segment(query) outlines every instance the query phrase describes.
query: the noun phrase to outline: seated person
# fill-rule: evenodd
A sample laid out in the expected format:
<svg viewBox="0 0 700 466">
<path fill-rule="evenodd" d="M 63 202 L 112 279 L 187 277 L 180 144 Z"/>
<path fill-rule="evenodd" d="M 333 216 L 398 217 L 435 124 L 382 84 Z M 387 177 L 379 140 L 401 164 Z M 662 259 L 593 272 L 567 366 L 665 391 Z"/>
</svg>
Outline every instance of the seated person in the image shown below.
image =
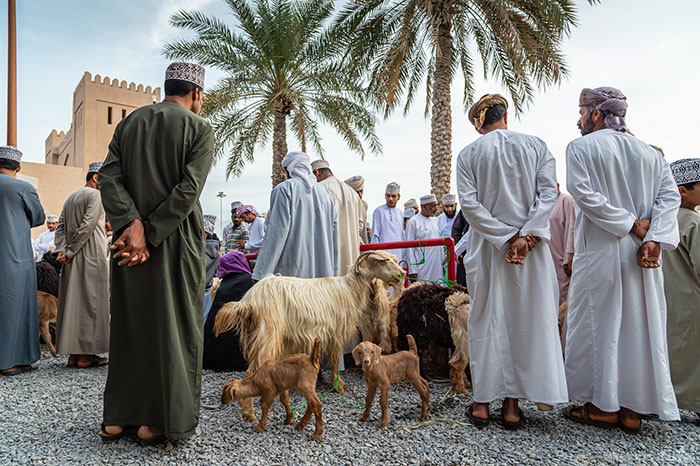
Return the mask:
<svg viewBox="0 0 700 466">
<path fill-rule="evenodd" d="M 250 267 L 243 253 L 235 250 L 222 256 L 219 260 L 215 274 L 222 280 L 215 296 L 208 316 L 204 326 L 204 339 L 203 368 L 218 371 L 244 371 L 248 368 L 240 346 L 239 337 L 234 328 L 215 337 L 213 331 L 214 322 L 217 314 L 224 304 L 241 299 L 249 288 L 253 286 Z"/>
</svg>

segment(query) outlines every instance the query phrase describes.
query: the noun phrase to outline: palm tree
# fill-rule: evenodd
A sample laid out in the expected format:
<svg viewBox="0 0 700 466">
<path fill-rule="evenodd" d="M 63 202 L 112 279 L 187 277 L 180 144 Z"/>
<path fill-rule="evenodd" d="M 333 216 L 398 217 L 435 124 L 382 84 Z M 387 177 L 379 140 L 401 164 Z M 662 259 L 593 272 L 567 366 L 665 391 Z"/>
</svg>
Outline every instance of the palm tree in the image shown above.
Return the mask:
<svg viewBox="0 0 700 466">
<path fill-rule="evenodd" d="M 543 88 L 557 84 L 567 75 L 567 69 L 561 49 L 562 42 L 576 23 L 576 11 L 571 0 L 359 0 L 345 7 L 337 19 L 337 24 L 342 24 L 346 31 L 354 31 L 357 39 L 350 42 L 350 53 L 359 69 L 367 70 L 369 89 L 375 104 L 387 117 L 402 101 L 404 114 L 409 111 L 418 89 L 425 83 L 426 93 L 425 116 L 431 115 L 431 191 L 439 198 L 450 190 L 451 160 L 451 84 L 456 71 L 461 68 L 464 79 L 463 111 L 467 111 L 474 98 L 475 57 L 481 58 L 485 78 L 496 77 L 508 90 L 518 113 L 532 100 L 536 88 Z"/>
<path fill-rule="evenodd" d="M 272 176 L 273 187 L 287 178 L 280 162 L 287 152 L 287 123 L 305 152 L 308 142 L 321 158 L 324 153 L 319 132 L 319 122 L 330 125 L 345 141 L 351 150 L 365 156 L 364 140 L 373 154 L 381 153 L 381 145 L 375 133 L 376 118 L 364 102 L 366 95 L 358 77 L 347 69 L 343 61 L 345 42 L 343 29 L 330 24 L 334 11 L 333 0 L 255 0 L 251 5 L 245 0 L 225 0 L 237 24 L 235 33 L 220 19 L 206 16 L 198 11 L 180 11 L 171 17 L 171 24 L 176 27 L 195 32 L 196 38 L 176 41 L 164 46 L 164 54 L 171 59 L 193 60 L 205 66 L 215 67 L 224 71 L 227 75 L 206 93 L 202 114 L 212 123 L 217 141 L 217 158 L 228 152 L 226 176 L 239 176 L 246 162 L 253 161 L 255 148 L 264 145 L 272 134 L 273 165 Z"/>
</svg>

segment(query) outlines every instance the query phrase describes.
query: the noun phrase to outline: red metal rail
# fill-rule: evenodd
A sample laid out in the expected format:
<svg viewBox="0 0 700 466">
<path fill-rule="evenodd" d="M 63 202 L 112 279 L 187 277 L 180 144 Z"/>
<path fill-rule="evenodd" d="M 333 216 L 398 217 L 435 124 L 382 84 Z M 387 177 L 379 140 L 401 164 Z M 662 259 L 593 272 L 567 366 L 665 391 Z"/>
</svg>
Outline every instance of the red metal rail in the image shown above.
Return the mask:
<svg viewBox="0 0 700 466">
<path fill-rule="evenodd" d="M 451 282 L 456 280 L 455 252 L 454 250 L 455 244 L 453 238 L 449 237 L 438 238 L 422 240 L 402 241 L 364 244 L 360 246 L 360 251 L 381 250 L 406 249 L 420 247 L 434 247 L 445 246 L 448 251 L 449 259 L 447 271 L 447 277 Z M 245 254 L 247 260 L 256 260 L 257 254 Z"/>
<path fill-rule="evenodd" d="M 448 251 L 449 259 L 447 271 L 447 277 L 451 282 L 456 280 L 455 252 L 454 251 L 455 244 L 453 238 L 449 237 L 439 238 L 421 240 L 402 241 L 379 243 L 364 244 L 360 246 L 360 251 L 379 250 L 406 249 L 419 247 L 419 242 L 421 247 L 432 247 L 445 246 Z"/>
</svg>

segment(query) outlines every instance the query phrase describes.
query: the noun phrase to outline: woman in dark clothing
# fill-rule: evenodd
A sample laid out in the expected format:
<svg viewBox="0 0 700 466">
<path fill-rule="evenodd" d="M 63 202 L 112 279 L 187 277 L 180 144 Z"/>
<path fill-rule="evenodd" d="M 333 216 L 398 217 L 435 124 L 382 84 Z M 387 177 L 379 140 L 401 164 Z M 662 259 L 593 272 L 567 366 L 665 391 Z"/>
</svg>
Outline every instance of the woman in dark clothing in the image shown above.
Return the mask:
<svg viewBox="0 0 700 466">
<path fill-rule="evenodd" d="M 222 281 L 216 294 L 210 311 L 204 326 L 204 345 L 203 368 L 218 371 L 246 371 L 247 365 L 240 347 L 239 336 L 235 329 L 230 330 L 215 337 L 213 331 L 214 322 L 217 314 L 223 305 L 229 302 L 240 300 L 249 288 L 253 286 L 250 267 L 243 253 L 236 251 L 232 251 L 220 258 L 217 267 L 216 274 Z"/>
<path fill-rule="evenodd" d="M 457 217 L 454 222 L 452 228 L 452 235 L 456 245 L 469 230 L 469 225 L 460 210 L 457 214 Z M 462 253 L 459 257 L 456 258 L 457 266 L 457 283 L 466 287 L 466 275 L 463 260 L 466 253 Z"/>
</svg>

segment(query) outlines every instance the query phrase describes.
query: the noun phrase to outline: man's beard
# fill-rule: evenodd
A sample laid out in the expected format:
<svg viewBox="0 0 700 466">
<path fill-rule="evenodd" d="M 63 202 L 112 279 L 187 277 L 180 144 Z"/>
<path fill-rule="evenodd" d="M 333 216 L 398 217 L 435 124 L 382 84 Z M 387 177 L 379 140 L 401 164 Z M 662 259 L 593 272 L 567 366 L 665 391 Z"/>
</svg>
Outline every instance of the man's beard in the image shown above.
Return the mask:
<svg viewBox="0 0 700 466">
<path fill-rule="evenodd" d="M 582 135 L 583 136 L 584 136 L 593 132 L 595 127 L 594 122 L 593 122 L 591 117 L 592 111 L 589 111 L 588 114 L 586 121 L 582 126 L 579 126 L 579 129 Z"/>
<path fill-rule="evenodd" d="M 451 219 L 452 218 L 456 215 L 457 210 L 456 209 L 450 213 L 444 210 L 444 212 L 447 217 Z"/>
</svg>

